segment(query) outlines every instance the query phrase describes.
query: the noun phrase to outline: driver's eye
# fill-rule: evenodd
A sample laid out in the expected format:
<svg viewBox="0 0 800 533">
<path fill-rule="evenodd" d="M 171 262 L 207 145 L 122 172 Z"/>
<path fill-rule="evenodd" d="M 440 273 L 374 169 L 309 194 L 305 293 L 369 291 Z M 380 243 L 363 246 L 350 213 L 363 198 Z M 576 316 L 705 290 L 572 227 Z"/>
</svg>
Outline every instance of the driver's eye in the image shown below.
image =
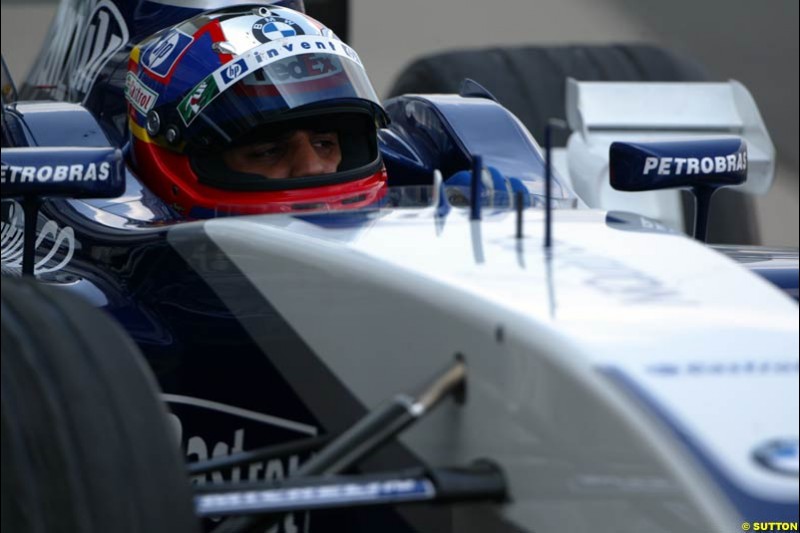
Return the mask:
<svg viewBox="0 0 800 533">
<path fill-rule="evenodd" d="M 270 143 L 255 147 L 247 153 L 247 156 L 253 159 L 266 158 L 273 158 L 278 157 L 284 153 L 286 149 L 286 143 Z"/>
<path fill-rule="evenodd" d="M 338 135 L 335 133 L 321 133 L 314 136 L 311 141 L 313 145 L 319 148 L 324 149 L 330 149 L 335 148 L 338 144 Z"/>
<path fill-rule="evenodd" d="M 333 141 L 323 139 L 319 140 L 313 141 L 313 145 L 319 149 L 328 150 L 332 149 L 335 145 Z"/>
</svg>

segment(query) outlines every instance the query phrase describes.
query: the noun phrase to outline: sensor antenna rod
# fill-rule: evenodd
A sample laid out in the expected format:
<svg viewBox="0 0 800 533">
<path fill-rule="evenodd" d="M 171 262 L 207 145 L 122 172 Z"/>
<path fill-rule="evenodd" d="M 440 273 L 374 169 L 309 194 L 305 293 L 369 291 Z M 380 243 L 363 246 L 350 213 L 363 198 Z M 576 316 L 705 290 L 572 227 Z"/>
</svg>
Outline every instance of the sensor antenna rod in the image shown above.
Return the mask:
<svg viewBox="0 0 800 533">
<path fill-rule="evenodd" d="M 38 215 L 41 202 L 36 196 L 25 196 L 22 201 L 24 213 L 23 255 L 22 262 L 22 276 L 35 277 L 35 259 L 36 235 Z"/>
<path fill-rule="evenodd" d="M 711 198 L 718 189 L 715 187 L 696 185 L 691 190 L 695 198 L 695 211 L 694 230 L 693 235 L 696 240 L 703 242 L 707 242 L 707 230 L 709 217 Z"/>
<path fill-rule="evenodd" d="M 440 170 L 436 169 L 434 172 L 434 177 L 432 193 L 432 200 L 431 204 L 434 209 L 435 217 L 440 218 L 444 217 L 451 211 L 451 206 L 447 198 L 443 177 Z"/>
<path fill-rule="evenodd" d="M 545 128 L 545 228 L 544 247 L 549 250 L 552 245 L 552 207 L 551 203 L 552 183 L 552 130 L 555 128 L 562 130 L 568 129 L 565 120 L 550 118 Z"/>
<path fill-rule="evenodd" d="M 482 157 L 479 155 L 472 155 L 472 178 L 470 183 L 471 187 L 470 195 L 471 205 L 470 220 L 481 220 L 481 214 L 480 197 L 483 166 Z"/>
</svg>

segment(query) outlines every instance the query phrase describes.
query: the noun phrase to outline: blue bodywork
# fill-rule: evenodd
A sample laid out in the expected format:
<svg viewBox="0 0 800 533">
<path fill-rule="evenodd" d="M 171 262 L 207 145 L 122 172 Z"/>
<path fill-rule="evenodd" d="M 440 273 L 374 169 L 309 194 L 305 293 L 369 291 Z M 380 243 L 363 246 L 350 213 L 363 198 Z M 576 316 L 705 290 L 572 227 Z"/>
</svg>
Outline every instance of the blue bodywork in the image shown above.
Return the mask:
<svg viewBox="0 0 800 533">
<path fill-rule="evenodd" d="M 482 156 L 484 166 L 493 168 L 506 178 L 528 184 L 529 191 L 535 194 L 544 194 L 545 160 L 538 146 L 524 127 L 509 111 L 490 99 L 481 97 L 462 97 L 454 95 L 409 95 L 388 100 L 384 105 L 391 120 L 389 128 L 380 133 L 381 148 L 390 178 L 390 185 L 406 185 L 431 184 L 434 169 L 440 169 L 445 180 L 457 173 L 471 168 L 473 156 Z M 556 175 L 552 194 L 555 199 L 571 198 L 571 193 L 564 187 Z"/>
<path fill-rule="evenodd" d="M 768 281 L 799 302 L 800 296 L 798 289 L 798 256 L 796 250 L 777 247 L 763 247 L 720 245 L 711 245 L 712 248 L 734 260 Z"/>
<path fill-rule="evenodd" d="M 732 477 L 719 466 L 701 445 L 682 424 L 664 410 L 651 394 L 638 385 L 635 380 L 619 369 L 610 367 L 602 369 L 604 374 L 629 394 L 635 397 L 666 424 L 673 433 L 692 453 L 717 484 L 734 504 L 745 520 L 755 522 L 767 519 L 772 521 L 792 523 L 796 518 L 797 514 L 797 505 L 793 502 L 778 502 L 753 495 L 741 489 Z"/>
</svg>

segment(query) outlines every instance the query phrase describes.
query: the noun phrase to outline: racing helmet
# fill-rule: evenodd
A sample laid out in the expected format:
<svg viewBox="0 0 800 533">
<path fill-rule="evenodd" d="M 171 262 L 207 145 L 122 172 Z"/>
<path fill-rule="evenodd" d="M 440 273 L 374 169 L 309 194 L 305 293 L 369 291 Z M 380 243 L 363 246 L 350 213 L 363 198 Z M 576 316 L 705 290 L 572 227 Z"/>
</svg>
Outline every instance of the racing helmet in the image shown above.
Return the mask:
<svg viewBox="0 0 800 533">
<path fill-rule="evenodd" d="M 352 208 L 373 204 L 385 194 L 387 178 L 378 147 L 377 130 L 389 122 L 356 52 L 322 24 L 303 13 L 284 7 L 256 5 L 234 7 L 205 13 L 150 36 L 131 50 L 125 86 L 131 141 L 130 161 L 146 185 L 171 206 L 188 217 L 199 218 L 221 213 L 290 212 L 298 210 Z M 336 164 L 321 173 L 310 167 L 311 174 L 281 178 L 232 165 L 229 151 L 271 142 L 299 132 L 325 132 L 339 143 Z"/>
</svg>

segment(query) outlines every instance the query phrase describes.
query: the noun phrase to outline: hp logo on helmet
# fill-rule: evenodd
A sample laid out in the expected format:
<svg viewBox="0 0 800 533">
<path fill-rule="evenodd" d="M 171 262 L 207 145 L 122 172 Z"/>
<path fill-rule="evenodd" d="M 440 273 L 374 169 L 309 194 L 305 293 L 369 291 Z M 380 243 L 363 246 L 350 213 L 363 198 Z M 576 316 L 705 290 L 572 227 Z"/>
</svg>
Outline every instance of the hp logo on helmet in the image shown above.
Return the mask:
<svg viewBox="0 0 800 533">
<path fill-rule="evenodd" d="M 168 39 L 158 43 L 151 51 L 148 58 L 148 66 L 151 68 L 156 68 L 168 58 L 168 54 L 174 49 L 177 44 L 179 37 L 177 33 L 170 36 Z"/>
<path fill-rule="evenodd" d="M 163 38 L 148 47 L 143 55 L 144 59 L 142 63 L 145 68 L 161 77 L 166 77 L 172 69 L 178 58 L 183 52 L 193 41 L 193 37 L 187 35 L 177 30 L 172 30 Z"/>
<path fill-rule="evenodd" d="M 232 63 L 220 73 L 221 78 L 226 86 L 240 78 L 243 74 L 249 70 L 246 61 L 243 59 L 239 59 Z"/>
</svg>

